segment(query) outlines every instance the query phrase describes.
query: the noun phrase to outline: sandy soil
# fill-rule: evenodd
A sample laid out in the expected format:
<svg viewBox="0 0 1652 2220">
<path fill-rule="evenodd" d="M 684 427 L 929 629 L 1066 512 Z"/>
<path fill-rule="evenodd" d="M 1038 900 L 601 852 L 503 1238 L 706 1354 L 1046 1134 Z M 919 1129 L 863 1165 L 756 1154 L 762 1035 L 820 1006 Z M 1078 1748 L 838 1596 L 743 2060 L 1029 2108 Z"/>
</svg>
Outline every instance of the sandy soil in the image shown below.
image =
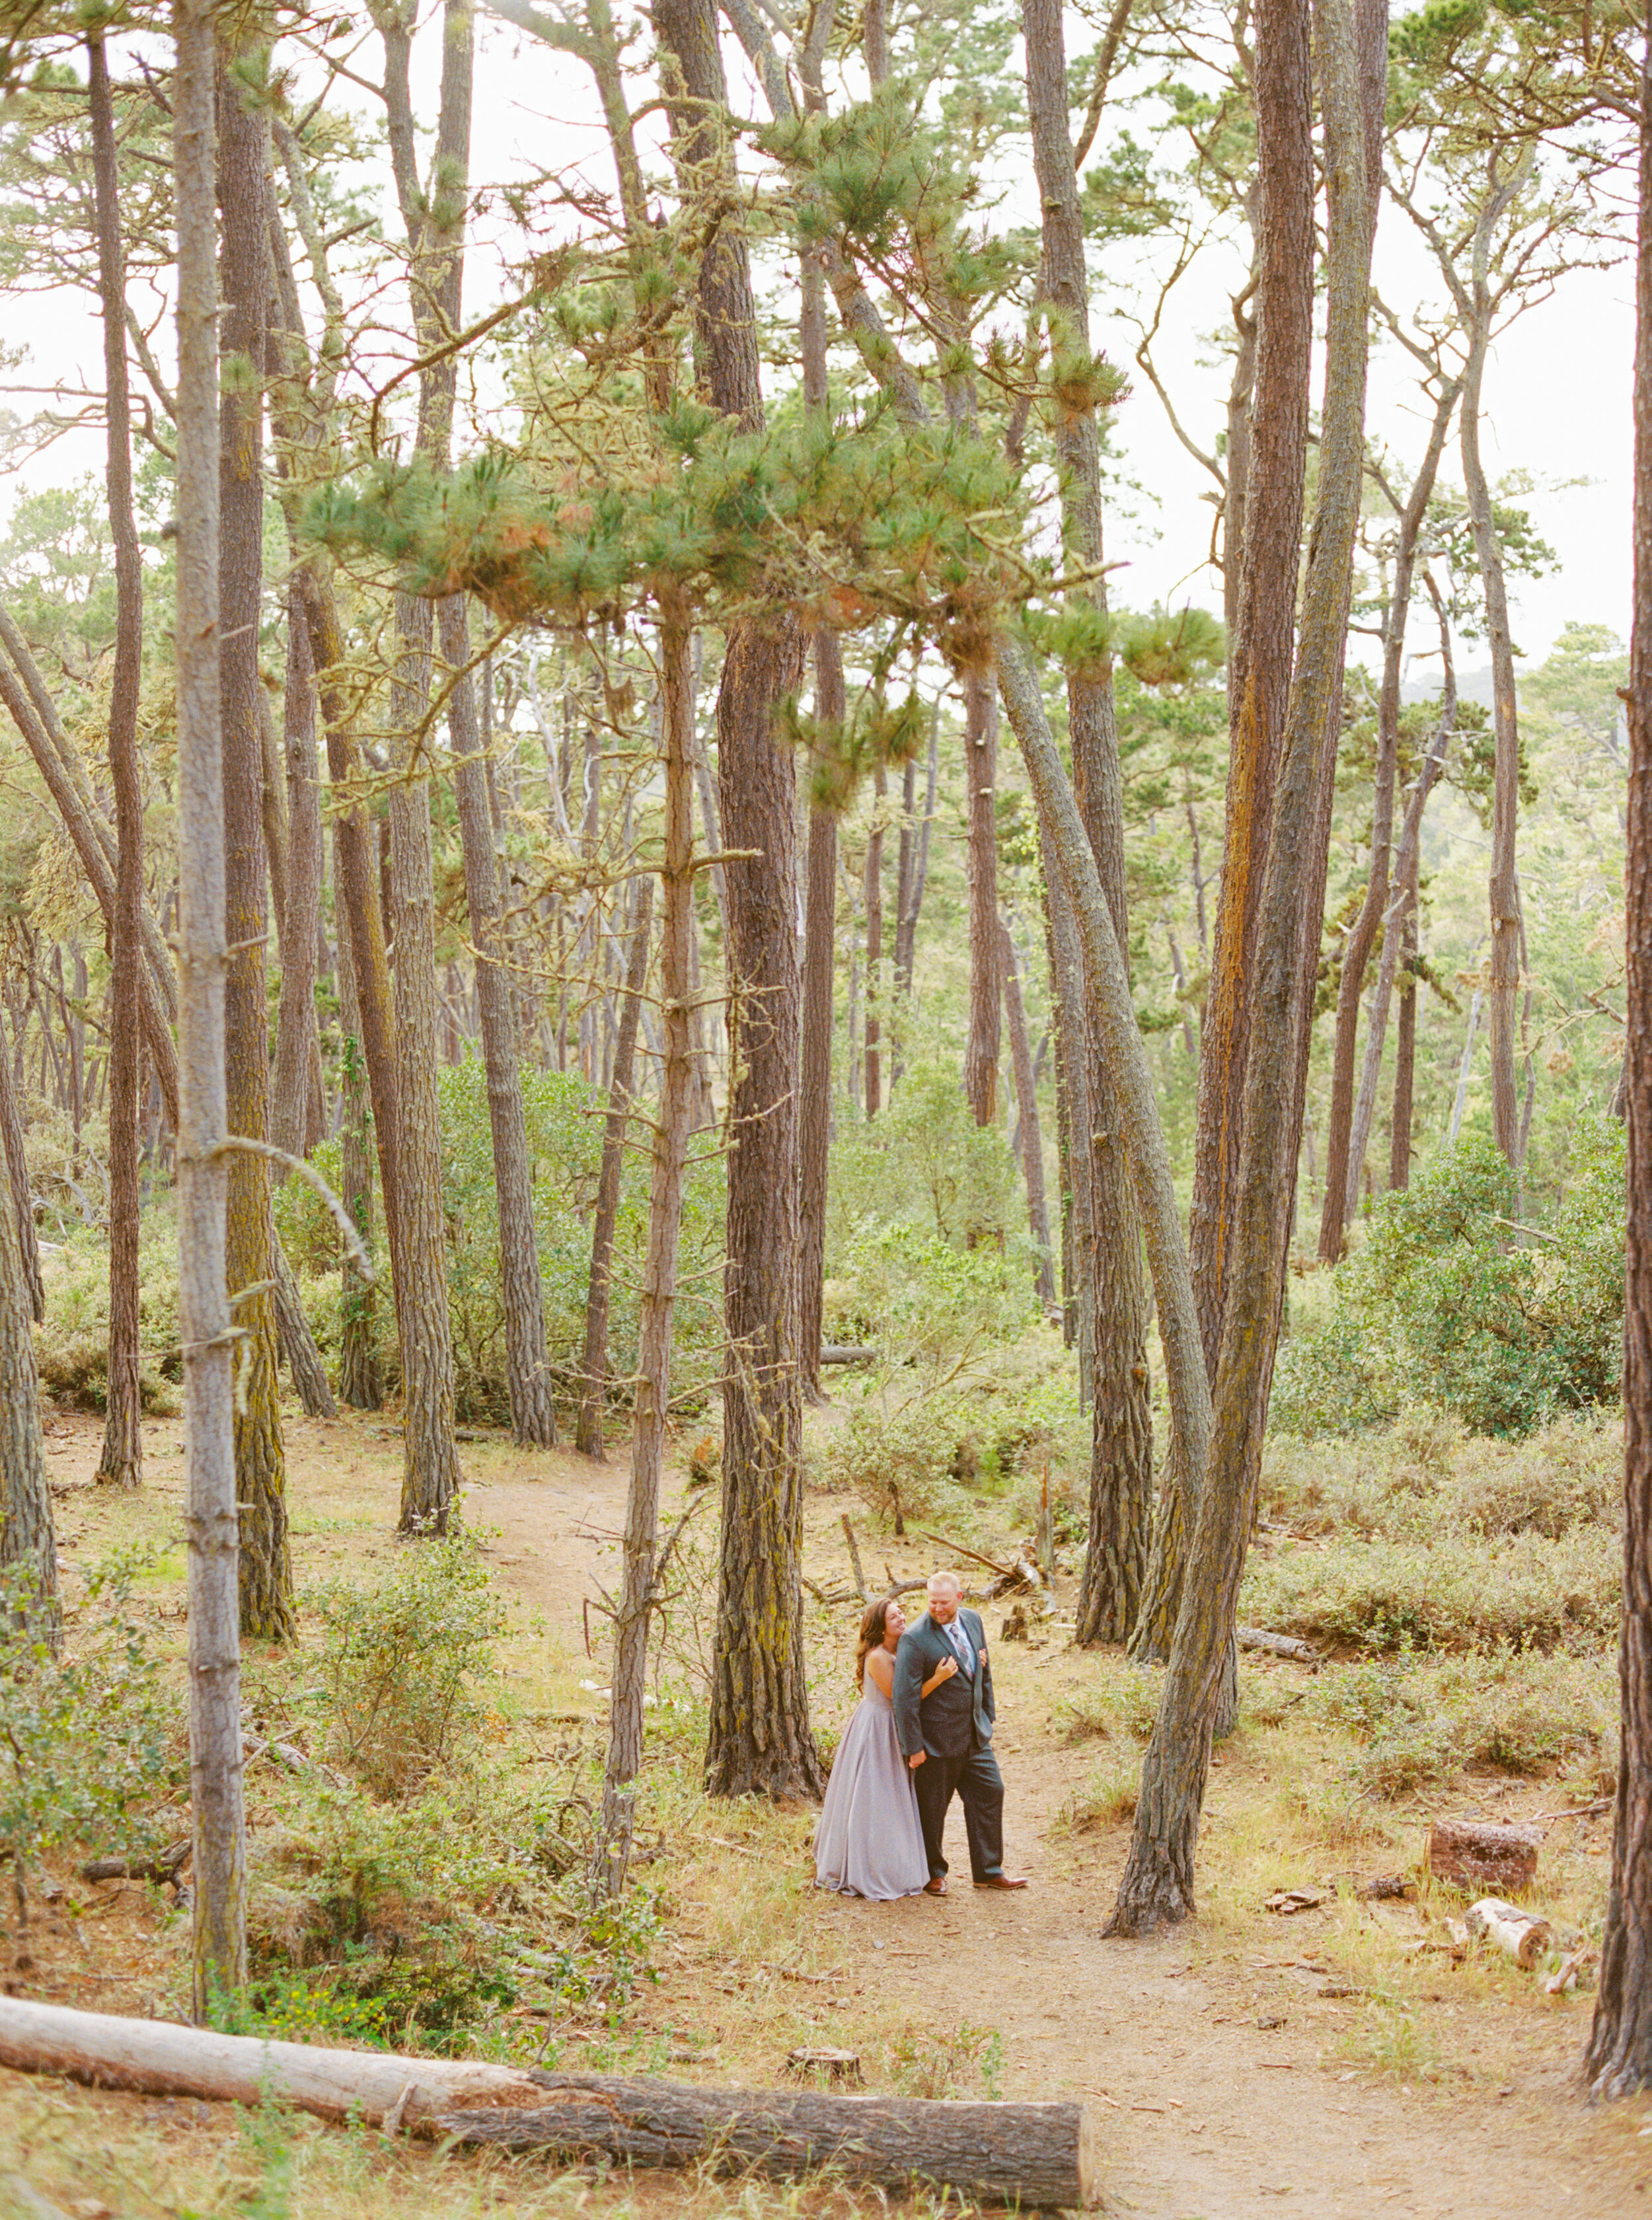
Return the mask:
<svg viewBox="0 0 1652 2220">
<path fill-rule="evenodd" d="M 1051 1699 L 1075 1668 L 1067 1651 L 999 1646 L 996 1656 L 1010 1862 L 1032 1880 L 1025 1894 L 997 1898 L 969 1887 L 960 1824 L 951 1893 L 880 1907 L 796 1891 L 799 1936 L 828 1978 L 820 1994 L 863 2016 L 893 1992 L 947 2024 L 965 2021 L 1001 2032 L 1006 2096 L 1086 2093 L 1102 2116 L 1107 2209 L 1149 2220 L 1244 2220 L 1294 2211 L 1338 2220 L 1393 2214 L 1492 2220 L 1537 2212 L 1605 2215 L 1652 2211 L 1652 2105 L 1640 2102 L 1594 2111 L 1578 2101 L 1574 2073 L 1591 2008 L 1586 1997 L 1544 2011 L 1452 2001 L 1445 1967 L 1437 2000 L 1460 2064 L 1439 2086 L 1415 2086 L 1350 2065 L 1341 2044 L 1361 2005 L 1335 1990 L 1318 1944 L 1323 1914 L 1208 1932 L 1202 1922 L 1147 1943 L 1100 1940 L 1124 1844 L 1121 1832 L 1076 1842 L 1049 1828 L 1078 1766 L 1047 1730 Z M 497 1531 L 489 1548 L 501 1580 L 566 1654 L 583 1661 L 583 1606 L 610 1574 L 623 1507 L 625 1462 L 597 1466 L 568 1453 L 524 1455 L 492 1438 L 465 1444 L 471 1523 Z M 390 1424 L 352 1414 L 335 1425 L 289 1420 L 290 1491 L 301 1578 L 388 1553 L 399 1475 L 400 1445 Z M 147 1428 L 148 1502 L 114 1504 L 88 1487 L 99 1433 L 91 1419 L 58 1418 L 49 1442 L 66 1558 L 155 1525 L 155 1510 L 182 1495 L 181 1431 L 175 1421 Z M 664 2028 L 692 2017 L 713 2041 L 741 2007 L 718 1967 L 689 1949 L 641 2017 Z M 808 1562 L 838 1577 L 841 1500 L 811 1506 Z M 1219 1845 L 1230 1782 L 1213 1775 L 1206 1843 Z M 922 1569 L 926 1543 L 909 1537 L 895 1564 L 901 1575 Z M 105 1991 L 104 2008 L 145 2010 L 140 1992 Z"/>
</svg>

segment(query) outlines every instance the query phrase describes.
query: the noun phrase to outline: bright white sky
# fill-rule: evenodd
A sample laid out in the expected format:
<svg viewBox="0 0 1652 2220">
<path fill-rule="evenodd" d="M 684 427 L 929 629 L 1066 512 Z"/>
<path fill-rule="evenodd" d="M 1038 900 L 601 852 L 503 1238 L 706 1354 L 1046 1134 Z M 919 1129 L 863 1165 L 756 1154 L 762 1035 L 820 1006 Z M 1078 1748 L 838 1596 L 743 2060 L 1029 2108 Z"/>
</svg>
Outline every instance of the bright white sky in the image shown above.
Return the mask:
<svg viewBox="0 0 1652 2220">
<path fill-rule="evenodd" d="M 1493 478 L 1516 467 L 1531 472 L 1540 489 L 1524 498 L 1562 562 L 1549 579 L 1514 582 L 1516 639 L 1530 659 L 1539 660 L 1568 620 L 1602 622 L 1626 633 L 1630 596 L 1630 391 L 1633 343 L 1632 265 L 1626 259 L 1609 270 L 1577 272 L 1496 344 L 1486 381 L 1485 454 Z M 1116 417 L 1118 441 L 1146 496 L 1110 524 L 1109 556 L 1129 565 L 1116 577 L 1116 599 L 1138 608 L 1162 598 L 1219 607 L 1219 582 L 1206 565 L 1211 521 L 1208 477 L 1181 447 L 1146 380 L 1138 377 Z M 551 161 L 586 169 L 605 190 L 610 178 L 589 78 L 579 65 L 524 41 L 508 26 L 484 23 L 479 65 L 475 169 L 478 182 L 507 179 Z M 1234 268 L 1215 253 L 1182 286 L 1161 334 L 1155 357 L 1192 434 L 1207 445 L 1222 422 L 1226 365 L 1205 363 L 1202 335 L 1225 322 Z M 38 386 L 59 377 L 101 387 L 101 340 L 87 301 L 55 296 L 31 302 L 21 331 L 31 351 L 17 380 Z M 1406 467 L 1423 442 L 1404 359 L 1391 343 L 1373 358 L 1369 424 Z M 1378 281 L 1396 308 L 1410 308 L 1430 290 L 1428 268 L 1402 215 L 1387 208 L 1379 230 Z M 10 493 L 102 470 L 102 433 L 64 437 L 11 481 Z M 1096 337 L 1120 365 L 1132 365 L 1135 336 L 1105 287 L 1096 289 Z M 434 40 L 422 39 L 421 109 L 433 109 Z M 484 305 L 498 289 L 474 262 L 470 301 Z M 1459 477 L 1449 450 L 1442 481 Z M 8 404 L 22 415 L 36 405 L 21 398 Z M 0 516 L 10 503 L 0 489 Z"/>
</svg>

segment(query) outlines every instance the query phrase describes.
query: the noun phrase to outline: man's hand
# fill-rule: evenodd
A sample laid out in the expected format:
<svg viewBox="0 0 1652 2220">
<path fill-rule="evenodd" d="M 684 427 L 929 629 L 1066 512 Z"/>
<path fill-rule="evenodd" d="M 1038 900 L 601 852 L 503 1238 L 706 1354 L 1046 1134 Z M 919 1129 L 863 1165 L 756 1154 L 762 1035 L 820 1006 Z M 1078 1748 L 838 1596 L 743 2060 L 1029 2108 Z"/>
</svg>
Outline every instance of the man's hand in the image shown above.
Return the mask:
<svg viewBox="0 0 1652 2220">
<path fill-rule="evenodd" d="M 915 1770 L 926 1762 L 927 1752 L 920 1749 L 908 1759 L 909 1768 Z"/>
</svg>

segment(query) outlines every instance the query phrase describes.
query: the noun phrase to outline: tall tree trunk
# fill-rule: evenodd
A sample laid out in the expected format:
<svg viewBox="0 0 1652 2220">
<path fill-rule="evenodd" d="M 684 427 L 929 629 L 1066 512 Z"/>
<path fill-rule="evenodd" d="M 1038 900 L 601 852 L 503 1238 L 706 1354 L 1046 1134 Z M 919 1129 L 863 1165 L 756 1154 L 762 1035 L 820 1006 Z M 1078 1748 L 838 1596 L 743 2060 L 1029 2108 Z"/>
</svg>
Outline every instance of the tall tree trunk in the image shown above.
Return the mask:
<svg viewBox="0 0 1652 2220">
<path fill-rule="evenodd" d="M 802 1642 L 801 1395 L 797 1356 L 799 982 L 795 926 L 795 764 L 774 731 L 777 703 L 801 677 L 804 642 L 794 620 L 779 611 L 730 627 L 718 700 L 718 772 L 723 836 L 735 859 L 726 867 L 731 1088 L 725 1303 L 729 1350 L 724 1396 L 723 1523 L 706 1780 L 714 1794 L 819 1793 L 822 1777 L 808 1723 Z M 678 170 L 688 193 L 721 195 L 734 185 L 716 16 L 708 0 L 652 0 Z M 745 235 L 724 223 L 704 248 L 696 278 L 695 323 L 698 375 L 709 403 L 748 432 L 764 424 L 755 313 Z"/>
<path fill-rule="evenodd" d="M 813 1401 L 821 1397 L 822 1303 L 831 1124 L 838 826 L 836 814 L 816 805 L 809 811 L 806 875 L 805 945 L 802 966 L 799 1094 L 799 1360 L 802 1393 Z M 830 412 L 824 281 L 818 258 L 811 253 L 804 258 L 800 327 L 806 403 L 817 418 L 828 420 Z M 846 703 L 841 645 L 837 633 L 821 627 L 811 640 L 816 720 L 831 726 L 845 720 Z"/>
<path fill-rule="evenodd" d="M 614 1069 L 593 1222 L 592 1252 L 589 1284 L 576 1444 L 580 1452 L 600 1462 L 605 1457 L 604 1430 L 608 1381 L 608 1354 L 613 1255 L 628 1125 L 632 1119 L 635 1045 L 649 956 L 652 903 L 652 880 L 639 882 L 614 1062 Z M 668 719 L 676 707 L 668 692 L 663 714 Z"/>
<path fill-rule="evenodd" d="M 1306 996 L 1300 880 L 1314 838 L 1345 645 L 1351 558 L 1362 490 L 1371 207 L 1362 115 L 1360 54 L 1348 0 L 1317 0 L 1314 25 L 1327 183 L 1328 356 L 1317 496 L 1303 603 L 1300 648 L 1285 726 L 1259 921 L 1229 1292 L 1215 1388 L 1213 1427 L 1160 1709 L 1147 1753 L 1132 1838 L 1107 1933 L 1137 1935 L 1193 1910 L 1194 1858 L 1213 1730 L 1230 1664 L 1237 1600 L 1253 1509 L 1295 1177 L 1297 1060 Z M 1268 0 L 1256 17 L 1259 84 L 1271 63 L 1302 53 L 1306 26 L 1302 0 Z M 1279 89 L 1297 111 L 1281 117 L 1295 139 L 1307 132 L 1312 87 L 1294 69 Z"/>
<path fill-rule="evenodd" d="M 669 1403 L 672 1328 L 683 1182 L 694 1078 L 688 1018 L 693 891 L 692 683 L 688 627 L 679 614 L 663 612 L 660 635 L 665 791 L 661 987 L 664 1056 L 659 1114 L 654 1131 L 648 1241 L 640 1304 L 638 1375 L 620 1604 L 615 1620 L 610 1738 L 594 1875 L 611 1895 L 625 1886 L 634 1831 L 634 1784 L 641 1760 L 649 1618 L 658 1602 L 658 1506 Z M 648 908 L 641 904 L 636 941 L 645 944 Z"/>
<path fill-rule="evenodd" d="M 1001 987 L 998 974 L 997 838 L 995 814 L 998 698 L 990 672 L 973 669 L 965 674 L 964 765 L 969 947 L 969 988 L 968 1028 L 963 1065 L 963 1088 L 978 1126 L 989 1126 L 996 1118 Z"/>
<path fill-rule="evenodd" d="M 428 704 L 433 617 L 429 604 L 398 593 L 395 610 L 399 652 L 390 694 L 398 778 L 389 801 L 390 864 L 387 920 L 393 942 L 402 1276 L 397 1307 L 403 1379 L 402 1531 L 445 1534 L 460 1481 L 453 1419 L 453 1366 L 442 1212 L 432 835 L 428 783 L 418 735 Z M 393 167 L 413 260 L 410 276 L 415 330 L 427 354 L 459 327 L 468 198 L 474 42 L 472 0 L 446 0 L 439 109 L 430 189 L 421 192 L 413 164 L 413 114 L 408 84 L 412 11 L 383 21 L 386 99 Z M 446 467 L 457 373 L 451 355 L 421 371 L 417 452 L 437 471 Z"/>
<path fill-rule="evenodd" d="M 924 813 L 913 830 L 913 854 L 897 923 L 895 968 L 895 997 L 904 1002 L 911 1001 L 917 932 L 926 886 L 932 829 L 935 815 L 938 771 L 939 709 L 932 717 L 926 764 Z"/>
<path fill-rule="evenodd" d="M 314 667 L 299 593 L 289 593 L 283 745 L 287 831 L 287 880 L 275 1063 L 271 1088 L 271 1138 L 274 1144 L 294 1157 L 306 1155 L 311 1063 L 316 1043 L 316 988 L 322 872 L 321 791 L 315 740 Z"/>
<path fill-rule="evenodd" d="M 1375 1106 L 1387 1018 L 1402 944 L 1408 932 L 1414 938 L 1414 915 L 1418 876 L 1421 822 L 1430 795 L 1442 769 L 1456 724 L 1456 693 L 1449 616 L 1431 577 L 1427 583 L 1436 601 L 1443 657 L 1442 714 L 1408 804 L 1394 860 L 1393 877 L 1400 894 L 1385 922 L 1385 940 L 1369 1015 L 1364 1063 L 1351 1116 L 1343 1205 L 1345 1223 L 1355 1214 Z M 1410 982 L 1410 998 L 1414 1025 L 1414 981 Z M 1409 1163 L 1409 1130 L 1405 1147 Z"/>
<path fill-rule="evenodd" d="M 1255 92 L 1258 129 L 1256 348 L 1237 629 L 1232 639 L 1228 672 L 1230 758 L 1221 879 L 1200 1051 L 1189 1255 L 1207 1375 L 1214 1380 L 1232 1254 L 1232 1233 L 1261 897 L 1291 677 L 1306 461 L 1313 314 L 1314 188 L 1309 27 L 1306 4 L 1281 0 L 1267 9 L 1268 37 L 1256 39 Z M 1186 1459 L 1168 1461 L 1132 1652 L 1144 1657 L 1169 1655 L 1181 1609 L 1186 1536 L 1194 1529 L 1188 1486 L 1199 1488 L 1202 1475 Z"/>
<path fill-rule="evenodd" d="M 1012 1067 L 1017 1101 L 1019 1138 L 1026 1192 L 1030 1233 L 1035 1253 L 1035 1288 L 1040 1306 L 1047 1316 L 1055 1310 L 1056 1296 L 1040 1127 L 1035 1082 L 1013 943 L 1007 924 L 1001 920 L 1000 962 L 1012 1052 Z"/>
<path fill-rule="evenodd" d="M 1229 660 L 1230 768 L 1214 949 L 1202 1036 L 1189 1244 L 1207 1367 L 1214 1376 L 1228 1276 L 1260 901 L 1291 675 L 1308 421 L 1309 377 L 1313 324 L 1314 174 L 1311 124 L 1309 29 L 1306 9 L 1286 5 L 1271 12 L 1272 35 L 1256 47 L 1255 87 L 1258 142 L 1256 351 L 1237 623 Z"/>
<path fill-rule="evenodd" d="M 250 47 L 236 55 L 221 49 L 218 85 L 218 186 L 222 240 L 222 284 L 220 478 L 220 676 L 223 788 L 226 926 L 231 951 L 225 999 L 227 1113 L 229 1132 L 265 1142 L 268 1111 L 267 912 L 258 645 L 262 578 L 263 507 L 262 432 L 267 250 L 265 126 L 236 71 L 255 60 Z M 274 1238 L 267 1160 L 237 1151 L 230 1156 L 226 1237 L 229 1294 L 238 1330 L 234 1420 L 241 1633 L 269 1641 L 288 1641 L 295 1632 L 272 1288 Z"/>
<path fill-rule="evenodd" d="M 23 1617 L 35 1634 L 56 1646 L 59 1628 L 55 1538 L 50 1493 L 47 1477 L 28 1293 L 15 1212 L 0 1211 L 0 1612 L 21 1606 Z M 12 1075 L 0 1055 L 0 1120 L 15 1117 Z M 5 1594 L 9 1575 L 22 1580 L 25 1593 L 18 1598 Z"/>
<path fill-rule="evenodd" d="M 178 1166 L 180 1313 L 186 1440 L 194 2010 L 198 2019 L 246 1980 L 246 1836 L 242 1785 L 232 1325 L 226 1281 L 226 1163 L 224 823 L 219 680 L 218 299 L 215 247 L 215 11 L 209 0 L 174 0 L 175 66 L 171 91 L 178 249 L 177 612 L 179 1085 Z"/>
<path fill-rule="evenodd" d="M 471 675 L 468 623 L 462 599 L 452 596 L 441 603 L 442 653 L 453 678 L 448 702 L 456 801 L 460 831 L 496 1175 L 512 1435 L 518 1446 L 554 1446 L 558 1434 L 545 1340 L 545 1305 L 532 1194 L 532 1176 L 510 984 L 503 963 L 504 920 L 487 781 Z"/>
<path fill-rule="evenodd" d="M 880 988 L 883 953 L 883 882 L 884 804 L 887 795 L 887 776 L 881 764 L 875 770 L 872 815 L 868 838 L 865 866 L 866 991 L 864 1032 L 865 1113 L 869 1121 L 876 1118 L 882 1105 Z"/>
<path fill-rule="evenodd" d="M 1618 1651 L 1622 1723 L 1611 1867 L 1595 2012 L 1585 2061 L 1585 2077 L 1596 2097 L 1618 2097 L 1652 2086 L 1652 42 L 1648 42 L 1642 71 L 1634 414 L 1634 596 L 1627 708 L 1630 754 L 1626 842 L 1627 1024 L 1624 1082 L 1629 1129 L 1624 1366 L 1624 1592 Z"/>
<path fill-rule="evenodd" d="M 340 1122 L 341 1197 L 370 1255 L 372 1250 L 373 1199 L 372 1116 L 356 988 L 351 933 L 341 928 L 336 946 L 341 1038 L 340 1066 Z M 346 1244 L 341 1258 L 340 1397 L 352 1407 L 377 1411 L 383 1400 L 377 1350 L 376 1283 L 365 1278 L 352 1250 Z M 335 820 L 335 883 L 338 876 L 337 852 L 343 838 L 342 820 Z"/>
<path fill-rule="evenodd" d="M 1418 952 L 1418 865 L 1415 856 L 1402 879 L 1400 920 L 1393 927 L 1401 934 L 1400 972 L 1390 1141 L 1389 1190 L 1403 1192 L 1410 1184 L 1418 1001 L 1415 962 Z"/>
<path fill-rule="evenodd" d="M 142 964 L 143 823 L 137 744 L 142 645 L 142 564 L 132 502 L 130 409 L 125 334 L 125 276 L 112 101 L 103 35 L 96 30 L 88 36 L 89 83 L 105 364 L 109 506 L 116 577 L 116 634 L 108 739 L 117 851 L 112 930 L 109 1170 L 109 1279 L 106 1422 L 97 1478 L 120 1487 L 138 1487 L 142 1480 L 140 1418 L 139 1103 L 141 1053 L 140 1002 Z"/>
<path fill-rule="evenodd" d="M 1517 870 L 1519 743 L 1514 663 L 1501 546 L 1480 447 L 1483 371 L 1492 335 L 1493 309 L 1488 284 L 1490 254 L 1497 225 L 1530 170 L 1530 154 L 1523 149 L 1499 184 L 1493 163 L 1491 187 L 1476 225 L 1472 249 L 1472 319 L 1462 385 L 1460 442 L 1466 496 L 1486 606 L 1487 639 L 1492 661 L 1494 748 L 1491 866 L 1488 890 L 1491 946 L 1486 997 L 1493 1097 L 1494 1142 L 1514 1171 L 1519 1169 L 1515 1055 L 1522 907 Z"/>
<path fill-rule="evenodd" d="M 1355 1094 L 1355 1061 L 1359 1013 L 1367 966 L 1388 903 L 1404 652 L 1418 539 L 1459 389 L 1456 381 L 1447 381 L 1437 397 L 1428 446 L 1398 521 L 1390 604 L 1384 632 L 1384 658 L 1377 718 L 1377 746 L 1370 870 L 1365 894 L 1344 945 L 1338 991 L 1331 1094 L 1327 1113 L 1325 1188 L 1318 1254 L 1322 1263 L 1334 1263 L 1340 1257 L 1362 1162 L 1352 1159 L 1350 1141 Z"/>
<path fill-rule="evenodd" d="M 1146 1306 L 1139 1257 L 1139 1236 L 1111 1072 L 1085 1012 L 1082 1021 L 1089 1069 L 1089 1126 L 1082 1137 L 1090 1159 L 1093 1217 L 1090 1383 L 1093 1424 L 1089 1533 L 1076 1637 L 1081 1643 L 1127 1638 L 1138 1614 L 1153 1489 L 1150 1389 L 1145 1354 Z M 1068 79 L 1059 0 L 1022 0 L 1029 114 L 1043 220 L 1043 289 L 1049 304 L 1051 372 L 1063 382 L 1092 371 L 1084 237 L 1068 117 Z M 1074 671 L 1067 686 L 1075 794 L 1121 950 L 1129 947 L 1122 789 L 1112 674 Z M 1104 558 L 1098 415 L 1093 403 L 1058 410 L 1054 440 L 1061 463 L 1063 529 L 1069 560 L 1099 567 Z M 1085 596 L 1104 614 L 1107 597 L 1099 576 Z"/>
<path fill-rule="evenodd" d="M 30 1317 L 36 1325 L 45 1322 L 45 1292 L 26 1152 L 26 1137 L 16 1088 L 9 1082 L 0 1092 L 0 1119 L 9 1190 L 16 1225 L 20 1263 Z M 135 1126 L 134 1154 L 135 1186 Z"/>
</svg>

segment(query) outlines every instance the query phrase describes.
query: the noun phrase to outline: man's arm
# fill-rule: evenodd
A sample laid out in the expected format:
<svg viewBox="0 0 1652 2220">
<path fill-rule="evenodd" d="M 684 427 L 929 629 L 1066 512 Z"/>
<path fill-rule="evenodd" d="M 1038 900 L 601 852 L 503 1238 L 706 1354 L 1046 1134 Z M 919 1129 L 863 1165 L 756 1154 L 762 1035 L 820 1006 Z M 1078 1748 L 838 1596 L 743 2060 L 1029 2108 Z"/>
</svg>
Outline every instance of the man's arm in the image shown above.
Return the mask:
<svg viewBox="0 0 1652 2220">
<path fill-rule="evenodd" d="M 893 1702 L 897 1737 L 902 1754 L 909 1759 L 926 1749 L 919 1712 L 924 1674 L 920 1641 L 914 1631 L 907 1632 L 899 1642 L 895 1658 Z"/>
<path fill-rule="evenodd" d="M 995 1723 L 995 1703 L 990 1658 L 985 1637 L 984 1624 L 977 1614 L 976 1624 L 980 1630 L 976 1646 L 979 1661 L 982 1712 L 989 1726 Z"/>
</svg>

